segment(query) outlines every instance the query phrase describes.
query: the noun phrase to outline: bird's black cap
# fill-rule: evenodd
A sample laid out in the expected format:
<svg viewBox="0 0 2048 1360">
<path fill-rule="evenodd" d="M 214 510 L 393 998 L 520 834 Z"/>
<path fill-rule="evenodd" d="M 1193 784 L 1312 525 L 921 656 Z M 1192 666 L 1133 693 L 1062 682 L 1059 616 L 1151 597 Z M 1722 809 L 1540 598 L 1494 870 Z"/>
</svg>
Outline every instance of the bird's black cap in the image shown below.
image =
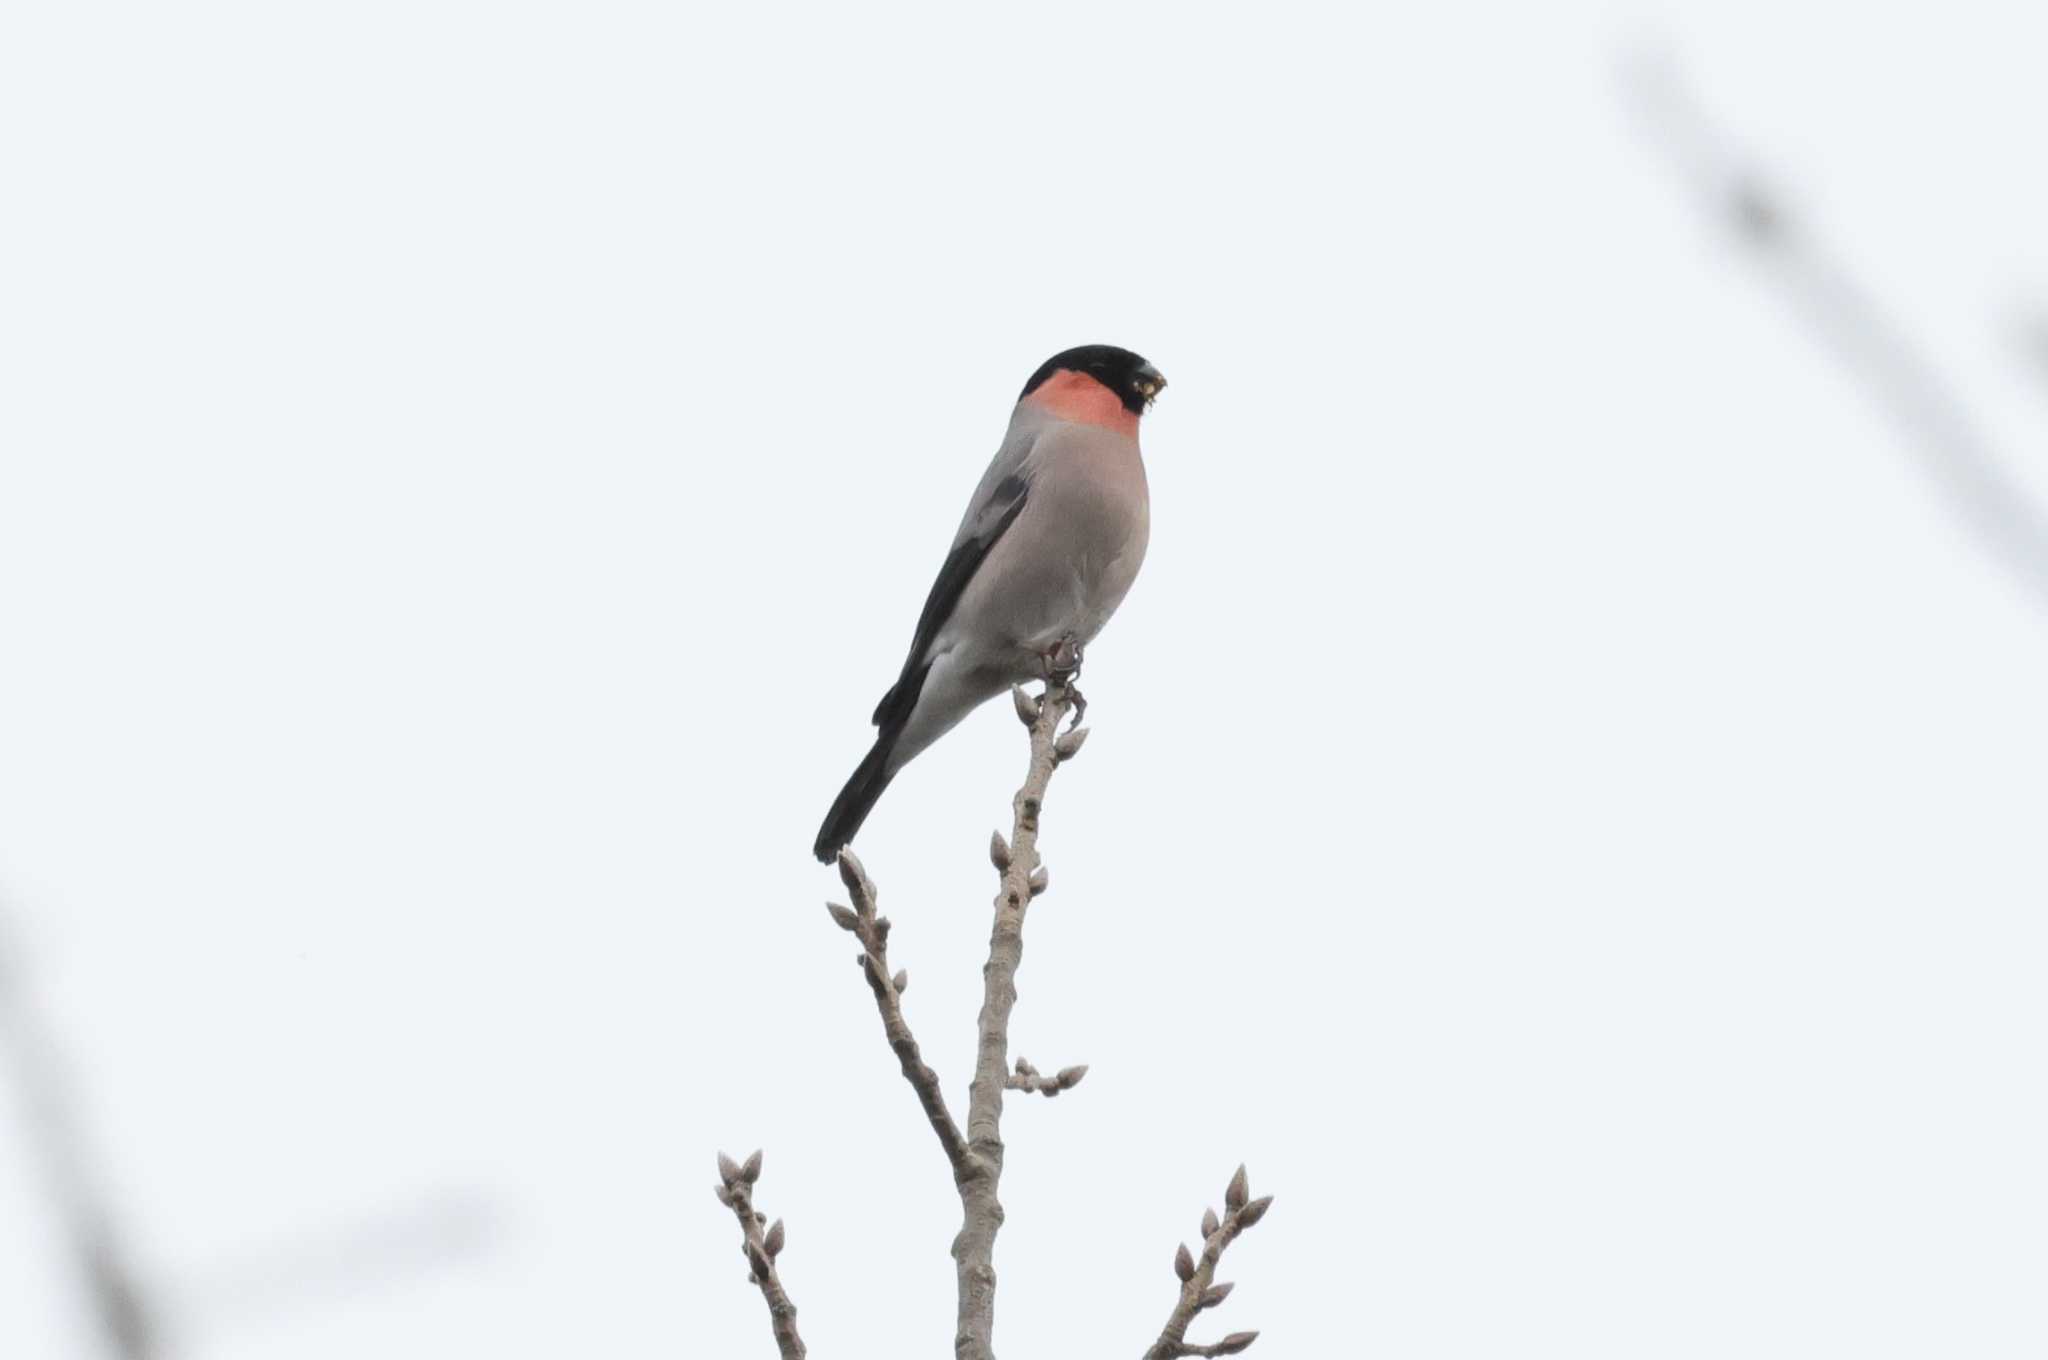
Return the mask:
<svg viewBox="0 0 2048 1360">
<path fill-rule="evenodd" d="M 1055 355 L 1038 368 L 1025 385 L 1019 399 L 1028 396 L 1061 370 L 1086 374 L 1100 382 L 1118 396 L 1127 411 L 1140 415 L 1167 382 L 1157 369 L 1135 352 L 1115 346 L 1098 344 L 1075 347 Z"/>
</svg>

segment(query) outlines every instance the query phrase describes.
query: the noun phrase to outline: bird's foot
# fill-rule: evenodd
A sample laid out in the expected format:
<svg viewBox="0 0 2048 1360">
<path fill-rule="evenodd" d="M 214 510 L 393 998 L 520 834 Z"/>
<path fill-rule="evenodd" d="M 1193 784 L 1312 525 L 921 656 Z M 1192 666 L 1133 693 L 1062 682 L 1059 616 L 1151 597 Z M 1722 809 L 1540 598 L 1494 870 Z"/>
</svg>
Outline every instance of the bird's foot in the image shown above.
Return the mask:
<svg viewBox="0 0 2048 1360">
<path fill-rule="evenodd" d="M 1066 683 L 1077 679 L 1081 671 L 1083 656 L 1081 643 L 1070 634 L 1064 636 L 1041 656 L 1045 677 L 1049 682 Z"/>
<path fill-rule="evenodd" d="M 1080 673 L 1083 658 L 1081 642 L 1070 634 L 1063 637 L 1041 657 L 1048 685 L 1058 685 L 1065 689 L 1074 704 L 1068 730 L 1078 729 L 1088 703 L 1076 684 Z"/>
</svg>

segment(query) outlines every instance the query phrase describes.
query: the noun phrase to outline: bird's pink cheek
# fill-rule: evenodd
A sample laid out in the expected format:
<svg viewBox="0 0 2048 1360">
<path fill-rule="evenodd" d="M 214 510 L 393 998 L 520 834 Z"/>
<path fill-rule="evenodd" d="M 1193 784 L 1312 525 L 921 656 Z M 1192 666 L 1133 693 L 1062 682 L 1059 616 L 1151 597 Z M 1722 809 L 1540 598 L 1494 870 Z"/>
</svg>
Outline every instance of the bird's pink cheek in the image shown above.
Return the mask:
<svg viewBox="0 0 2048 1360">
<path fill-rule="evenodd" d="M 1132 438 L 1137 436 L 1138 416 L 1126 409 L 1115 393 L 1095 379 L 1087 375 L 1063 370 L 1042 384 L 1027 400 L 1038 404 L 1059 419 L 1103 427 Z"/>
</svg>

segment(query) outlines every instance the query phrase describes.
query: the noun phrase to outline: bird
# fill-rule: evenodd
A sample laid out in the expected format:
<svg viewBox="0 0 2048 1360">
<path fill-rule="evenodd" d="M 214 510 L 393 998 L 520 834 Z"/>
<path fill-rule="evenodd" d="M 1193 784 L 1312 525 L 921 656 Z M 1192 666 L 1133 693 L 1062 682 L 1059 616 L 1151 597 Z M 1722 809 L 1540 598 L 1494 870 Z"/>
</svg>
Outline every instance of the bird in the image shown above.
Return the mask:
<svg viewBox="0 0 2048 1360">
<path fill-rule="evenodd" d="M 1138 354 L 1116 346 L 1095 343 L 1058 352 L 1032 372 L 1012 411 L 1005 437 L 975 491 L 924 604 L 901 673 L 873 711 L 876 739 L 824 817 L 813 850 L 827 864 L 850 843 L 897 772 L 980 705 L 1013 685 L 1034 679 L 1077 677 L 1082 654 L 1121 603 L 1139 573 L 1149 538 L 1149 492 L 1139 445 L 1139 421 L 1167 384 L 1161 372 Z"/>
</svg>

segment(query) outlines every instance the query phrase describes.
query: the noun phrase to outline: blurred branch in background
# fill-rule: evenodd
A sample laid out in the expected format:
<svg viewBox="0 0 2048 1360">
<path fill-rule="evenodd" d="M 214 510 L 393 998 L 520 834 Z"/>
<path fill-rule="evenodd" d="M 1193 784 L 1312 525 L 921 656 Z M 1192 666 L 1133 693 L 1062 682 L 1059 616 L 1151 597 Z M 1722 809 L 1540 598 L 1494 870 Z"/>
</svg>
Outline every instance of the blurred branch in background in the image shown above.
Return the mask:
<svg viewBox="0 0 2048 1360">
<path fill-rule="evenodd" d="M 489 1250 L 505 1231 L 501 1216 L 484 1196 L 474 1191 L 442 1187 L 356 1220 L 298 1232 L 248 1249 L 177 1280 L 176 1301 L 178 1318 L 225 1327 L 251 1314 L 314 1307 L 353 1291 L 417 1276 Z"/>
<path fill-rule="evenodd" d="M 2048 393 L 2048 309 L 2036 312 L 2021 324 L 2019 337 L 2023 358 L 2028 362 L 2044 393 Z"/>
<path fill-rule="evenodd" d="M 0 914 L 0 1042 L 4 1042 L 23 1097 L 29 1148 L 50 1188 L 56 1210 L 68 1236 L 67 1248 L 82 1276 L 106 1354 L 125 1360 L 147 1360 L 162 1354 L 162 1320 L 151 1293 L 140 1283 L 117 1216 L 111 1210 L 60 1054 L 42 1026 L 40 1013 L 30 1000 L 19 946 L 10 922 Z"/>
<path fill-rule="evenodd" d="M 171 1299 L 162 1279 L 143 1280 L 136 1265 L 134 1247 L 98 1173 L 99 1149 L 89 1134 L 77 1095 L 75 1072 L 53 1040 L 29 987 L 15 928 L 0 903 L 0 1040 L 23 1098 L 28 1146 L 69 1240 L 65 1244 L 83 1281 L 104 1353 L 116 1360 L 159 1360 L 169 1349 L 167 1325 L 174 1301 L 178 1314 L 243 1310 L 322 1289 L 425 1268 L 489 1244 L 497 1225 L 488 1205 L 475 1194 L 445 1193 L 423 1198 L 417 1206 L 335 1232 L 299 1236 L 211 1274 L 211 1281 Z"/>
<path fill-rule="evenodd" d="M 1869 290 L 1852 275 L 1826 241 L 1800 219 L 1794 198 L 1760 170 L 1753 155 L 1717 125 L 1685 82 L 1669 54 L 1644 51 L 1624 62 L 1624 83 L 1631 103 L 1711 217 L 1723 222 L 1795 303 L 1904 430 L 1951 507 L 1971 525 L 1997 560 L 2024 581 L 2038 603 L 2048 607 L 2048 514 L 2031 498 L 1925 352 L 1887 315 Z M 2034 347 L 2048 373 L 2048 340 L 2036 327 Z"/>
</svg>

